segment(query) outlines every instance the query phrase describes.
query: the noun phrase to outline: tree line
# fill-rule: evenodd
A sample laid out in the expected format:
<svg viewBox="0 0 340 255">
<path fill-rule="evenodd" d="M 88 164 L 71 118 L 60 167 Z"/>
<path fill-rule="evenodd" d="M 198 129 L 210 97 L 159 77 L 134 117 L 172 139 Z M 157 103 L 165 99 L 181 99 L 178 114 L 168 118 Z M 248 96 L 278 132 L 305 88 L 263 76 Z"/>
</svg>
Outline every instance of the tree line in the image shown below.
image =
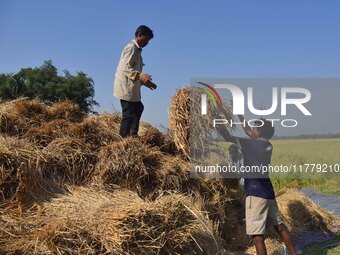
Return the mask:
<svg viewBox="0 0 340 255">
<path fill-rule="evenodd" d="M 18 73 L 4 74 L 5 73 L 0 74 L 0 97 L 1 101 L 6 101 L 15 99 L 21 97 L 26 97 L 31 99 L 35 98 L 39 98 L 40 100 L 54 102 L 68 99 L 78 104 L 79 106 L 84 112 L 89 113 L 93 111 L 93 106 L 99 105 L 94 99 L 94 81 L 83 72 L 78 72 L 77 75 L 71 75 L 69 71 L 64 70 L 64 75 L 58 75 L 58 69 L 53 65 L 51 60 L 47 60 L 40 67 L 30 68 L 22 68 Z"/>
</svg>

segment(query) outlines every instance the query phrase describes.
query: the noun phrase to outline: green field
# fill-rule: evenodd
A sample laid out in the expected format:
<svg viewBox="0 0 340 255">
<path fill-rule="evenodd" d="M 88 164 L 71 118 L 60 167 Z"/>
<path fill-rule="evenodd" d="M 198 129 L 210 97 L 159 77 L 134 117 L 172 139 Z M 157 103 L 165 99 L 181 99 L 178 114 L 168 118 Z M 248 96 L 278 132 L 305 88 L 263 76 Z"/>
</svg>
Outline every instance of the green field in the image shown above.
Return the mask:
<svg viewBox="0 0 340 255">
<path fill-rule="evenodd" d="M 298 165 L 309 164 L 322 164 L 333 165 L 340 164 L 340 139 L 301 139 L 299 140 L 273 140 L 272 142 L 273 146 L 272 165 L 281 165 L 279 164 L 287 165 L 294 164 Z M 318 178 L 302 178 L 296 179 L 290 178 L 280 179 L 271 179 L 277 191 L 288 186 L 297 187 L 305 187 L 314 188 L 323 193 L 340 195 L 340 173 L 334 173 L 329 177 L 325 174 L 318 174 Z"/>
<path fill-rule="evenodd" d="M 272 165 L 294 165 L 315 164 L 340 165 L 340 138 L 335 139 L 304 139 L 272 140 L 273 148 L 272 161 Z M 313 188 L 324 194 L 335 194 L 340 196 L 340 173 L 332 173 L 330 176 L 324 173 L 316 173 L 315 169 L 315 174 L 310 173 L 311 178 L 306 178 L 306 174 L 302 173 L 288 174 L 286 178 L 282 178 L 282 174 L 280 178 L 275 178 L 275 176 L 271 175 L 273 184 L 276 191 L 286 188 Z M 223 151 L 228 151 L 229 143 L 221 142 L 219 145 Z"/>
<path fill-rule="evenodd" d="M 290 164 L 288 163 L 298 164 L 311 163 L 340 164 L 340 139 L 297 139 L 295 140 L 275 140 L 271 141 L 273 145 L 272 164 Z"/>
</svg>

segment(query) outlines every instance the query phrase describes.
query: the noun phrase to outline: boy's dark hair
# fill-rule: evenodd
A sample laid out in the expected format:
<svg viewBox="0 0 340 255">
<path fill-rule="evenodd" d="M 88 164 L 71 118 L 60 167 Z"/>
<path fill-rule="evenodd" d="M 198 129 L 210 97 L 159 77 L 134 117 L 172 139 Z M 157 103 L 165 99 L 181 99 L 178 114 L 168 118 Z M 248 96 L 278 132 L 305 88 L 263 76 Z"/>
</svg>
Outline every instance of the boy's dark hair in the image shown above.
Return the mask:
<svg viewBox="0 0 340 255">
<path fill-rule="evenodd" d="M 260 130 L 260 135 L 266 139 L 268 139 L 268 140 L 272 138 L 274 134 L 275 129 L 274 128 L 272 124 L 273 123 L 269 121 L 264 119 L 261 119 L 263 122 L 264 123 L 263 126 L 257 128 Z"/>
<path fill-rule="evenodd" d="M 142 25 L 138 27 L 135 33 L 136 38 L 139 34 L 141 35 L 148 36 L 151 40 L 154 37 L 153 32 L 150 28 L 144 25 Z"/>
</svg>

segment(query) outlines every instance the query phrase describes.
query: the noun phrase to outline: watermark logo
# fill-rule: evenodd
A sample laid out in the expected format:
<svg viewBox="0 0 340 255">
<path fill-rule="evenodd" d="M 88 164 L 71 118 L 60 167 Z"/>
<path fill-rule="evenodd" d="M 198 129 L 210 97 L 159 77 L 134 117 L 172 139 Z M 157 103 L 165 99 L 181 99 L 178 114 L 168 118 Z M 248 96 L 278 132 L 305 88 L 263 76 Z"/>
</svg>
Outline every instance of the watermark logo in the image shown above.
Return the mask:
<svg viewBox="0 0 340 255">
<path fill-rule="evenodd" d="M 202 89 L 204 93 L 201 96 L 201 110 L 202 115 L 207 115 L 207 93 L 213 101 L 216 107 L 216 99 L 214 98 L 214 94 L 217 98 L 219 103 L 223 106 L 223 103 L 220 95 L 215 89 L 226 89 L 232 94 L 233 110 L 233 115 L 244 115 L 245 111 L 245 97 L 243 92 L 240 88 L 235 85 L 231 84 L 219 84 L 209 85 L 205 83 L 201 82 L 196 82 L 210 89 L 210 90 L 204 88 Z M 280 96 L 281 115 L 286 117 L 287 113 L 287 105 L 295 105 L 304 115 L 308 116 L 312 115 L 310 111 L 303 105 L 311 100 L 311 93 L 308 89 L 304 88 L 296 87 L 282 87 L 280 91 L 281 98 Z M 256 109 L 254 105 L 253 92 L 253 88 L 248 86 L 247 91 L 247 105 L 250 112 L 255 115 L 264 116 L 272 114 L 277 110 L 278 106 L 279 91 L 278 87 L 272 87 L 272 106 L 268 109 Z M 300 98 L 291 98 L 288 96 L 292 94 L 300 96 Z"/>
<path fill-rule="evenodd" d="M 312 178 L 316 177 L 329 178 L 339 175 L 339 163 L 333 149 L 333 143 L 338 142 L 338 134 L 339 118 L 336 119 L 339 102 L 337 98 L 340 86 L 340 78 L 204 78 L 200 77 L 191 79 L 191 90 L 185 91 L 190 98 L 187 102 L 189 113 L 185 122 L 188 126 L 185 138 L 189 145 L 188 152 L 191 164 L 191 177 L 196 178 L 305 178 Z M 327 142 L 323 140 L 318 143 L 317 138 L 328 138 Z M 337 139 L 331 142 L 331 138 Z M 269 159 L 273 154 L 273 160 Z"/>
</svg>

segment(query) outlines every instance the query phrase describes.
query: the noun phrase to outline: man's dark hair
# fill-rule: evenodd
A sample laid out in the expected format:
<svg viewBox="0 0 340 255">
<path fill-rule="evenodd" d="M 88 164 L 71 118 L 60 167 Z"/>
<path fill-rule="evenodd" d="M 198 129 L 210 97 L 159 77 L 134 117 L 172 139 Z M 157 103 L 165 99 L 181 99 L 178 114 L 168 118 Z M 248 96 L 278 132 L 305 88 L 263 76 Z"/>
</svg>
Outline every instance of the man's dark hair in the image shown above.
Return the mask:
<svg viewBox="0 0 340 255">
<path fill-rule="evenodd" d="M 272 122 L 269 121 L 264 119 L 261 119 L 263 122 L 264 123 L 263 126 L 259 127 L 260 133 L 261 136 L 269 140 L 270 139 L 273 137 L 275 129 L 274 128 L 272 125 Z"/>
<path fill-rule="evenodd" d="M 151 40 L 154 37 L 153 32 L 150 28 L 144 25 L 142 25 L 138 27 L 135 33 L 136 38 L 139 34 L 141 35 L 148 36 Z"/>
</svg>

